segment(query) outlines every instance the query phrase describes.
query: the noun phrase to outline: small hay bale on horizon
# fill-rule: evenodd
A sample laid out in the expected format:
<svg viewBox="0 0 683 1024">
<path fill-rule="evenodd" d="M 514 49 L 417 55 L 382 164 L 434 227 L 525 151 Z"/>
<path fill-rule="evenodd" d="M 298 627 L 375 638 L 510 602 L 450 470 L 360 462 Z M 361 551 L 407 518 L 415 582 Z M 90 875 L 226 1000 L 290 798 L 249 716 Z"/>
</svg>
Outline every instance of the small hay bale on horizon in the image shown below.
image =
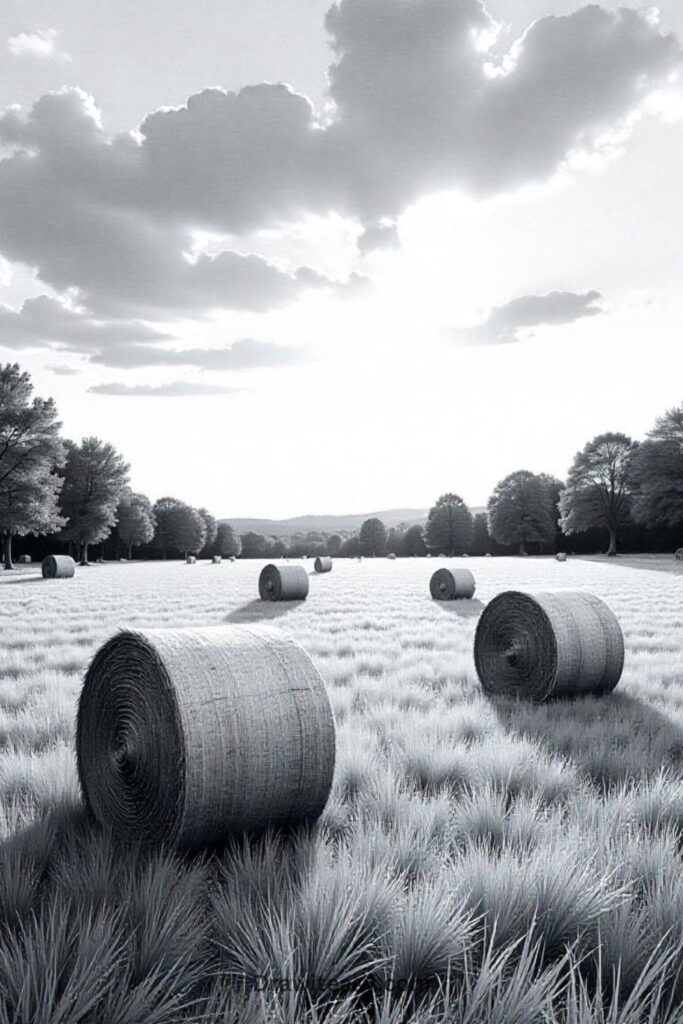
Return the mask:
<svg viewBox="0 0 683 1024">
<path fill-rule="evenodd" d="M 27 554 L 23 554 L 17 557 L 17 562 L 20 564 L 32 564 L 32 557 Z"/>
<path fill-rule="evenodd" d="M 309 579 L 308 574 L 304 568 L 299 566 L 277 566 L 272 563 L 264 567 L 259 576 L 259 595 L 262 600 L 273 601 L 305 600 L 309 590 Z"/>
<path fill-rule="evenodd" d="M 681 547 L 676 550 L 674 554 L 675 559 L 679 561 L 683 561 L 683 547 Z"/>
<path fill-rule="evenodd" d="M 474 595 L 476 587 L 474 576 L 468 569 L 450 569 L 442 568 L 434 572 L 430 580 L 430 591 L 432 598 L 439 600 L 471 599 Z"/>
<path fill-rule="evenodd" d="M 597 696 L 611 692 L 617 685 L 622 674 L 624 659 L 624 639 L 617 617 L 603 601 L 590 593 L 569 591 L 524 593 L 508 590 L 496 596 L 484 609 L 477 625 L 474 646 L 475 665 L 482 687 L 487 694 L 525 699 L 538 703 L 557 697 L 590 694 Z"/>
<path fill-rule="evenodd" d="M 214 564 L 222 564 L 222 557 L 219 555 L 213 555 L 211 559 L 211 563 Z"/>
<path fill-rule="evenodd" d="M 567 560 L 567 554 L 564 552 L 558 552 L 555 556 L 556 561 L 561 562 L 566 562 Z"/>
<path fill-rule="evenodd" d="M 75 560 L 67 555 L 49 555 L 43 561 L 41 565 L 41 572 L 44 579 L 65 579 L 74 577 L 76 568 Z"/>
<path fill-rule="evenodd" d="M 86 804 L 96 821 L 127 841 L 192 850 L 223 845 L 228 838 L 271 827 L 291 826 L 316 821 L 325 806 L 332 786 L 335 756 L 335 727 L 329 699 L 321 678 L 306 651 L 296 641 L 272 627 L 235 625 L 192 629 L 127 630 L 114 635 L 99 648 L 87 671 L 78 704 L 76 736 L 77 769 Z"/>
<path fill-rule="evenodd" d="M 315 559 L 314 568 L 316 573 L 326 573 L 332 570 L 333 565 L 331 556 L 319 556 Z"/>
<path fill-rule="evenodd" d="M 190 565 L 194 565 L 196 562 L 196 557 L 193 555 L 187 555 L 186 558 L 186 564 Z"/>
</svg>

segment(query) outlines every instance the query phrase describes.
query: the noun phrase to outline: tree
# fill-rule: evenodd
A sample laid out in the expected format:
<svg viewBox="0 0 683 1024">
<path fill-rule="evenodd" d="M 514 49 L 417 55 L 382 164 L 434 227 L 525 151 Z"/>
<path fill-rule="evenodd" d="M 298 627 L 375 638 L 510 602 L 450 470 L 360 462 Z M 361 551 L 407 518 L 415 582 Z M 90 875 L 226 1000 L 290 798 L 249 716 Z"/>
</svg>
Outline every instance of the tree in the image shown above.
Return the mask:
<svg viewBox="0 0 683 1024">
<path fill-rule="evenodd" d="M 473 553 L 480 556 L 490 553 L 490 546 L 491 540 L 488 528 L 488 519 L 486 513 L 479 512 L 474 515 L 473 528 L 474 537 L 473 544 Z"/>
<path fill-rule="evenodd" d="M 150 500 L 146 495 L 126 489 L 121 495 L 116 513 L 118 537 L 126 547 L 128 559 L 132 558 L 132 548 L 152 541 L 155 531 L 155 518 Z"/>
<path fill-rule="evenodd" d="M 683 404 L 667 411 L 663 416 L 658 418 L 648 437 L 634 452 L 631 463 L 631 472 L 633 488 L 632 514 L 636 522 L 652 527 L 664 524 L 673 528 L 683 524 Z"/>
<path fill-rule="evenodd" d="M 199 511 L 183 503 L 178 514 L 177 533 L 177 542 L 178 548 L 187 558 L 188 554 L 197 554 L 205 547 L 206 529 L 205 521 Z"/>
<path fill-rule="evenodd" d="M 242 551 L 242 557 L 247 558 L 257 558 L 264 557 L 266 552 L 267 544 L 265 536 L 259 533 L 252 531 L 248 531 L 241 537 Z"/>
<path fill-rule="evenodd" d="M 555 534 L 555 525 L 553 521 L 552 500 L 547 487 L 542 479 L 529 471 L 523 470 L 510 474 L 498 483 L 488 502 L 488 520 L 490 536 L 498 543 L 505 545 L 517 545 L 519 554 L 527 554 L 527 544 L 534 542 L 541 544 L 552 542 Z"/>
<path fill-rule="evenodd" d="M 609 536 L 608 556 L 617 555 L 618 530 L 630 519 L 630 489 L 631 463 L 635 449 L 633 441 L 622 433 L 608 432 L 595 437 L 576 455 L 569 473 L 567 484 L 560 501 L 562 530 L 568 535 L 596 527 L 606 529 Z"/>
<path fill-rule="evenodd" d="M 155 520 L 155 531 L 153 541 L 154 546 L 161 550 L 164 560 L 168 550 L 180 551 L 180 524 L 183 514 L 183 509 L 189 508 L 178 499 L 168 496 L 157 499 L 153 507 L 153 513 Z"/>
<path fill-rule="evenodd" d="M 359 535 L 359 545 L 360 553 L 365 556 L 372 557 L 380 556 L 386 553 L 387 535 L 387 530 L 385 525 L 378 517 L 373 517 L 364 521 L 361 527 Z"/>
<path fill-rule="evenodd" d="M 214 516 L 209 513 L 208 510 L 202 507 L 196 510 L 204 522 L 205 532 L 205 541 L 202 549 L 207 555 L 211 553 L 217 536 L 217 522 Z"/>
<path fill-rule="evenodd" d="M 407 529 L 404 536 L 403 545 L 403 551 L 406 557 L 421 556 L 426 555 L 426 546 L 424 536 L 424 530 L 421 524 L 414 524 Z"/>
<path fill-rule="evenodd" d="M 545 486 L 549 496 L 552 511 L 552 515 L 555 531 L 554 540 L 556 550 L 562 545 L 563 534 L 560 524 L 560 503 L 561 495 L 565 487 L 564 482 L 551 474 L 541 473 L 537 477 Z"/>
<path fill-rule="evenodd" d="M 343 542 L 342 537 L 338 534 L 332 534 L 327 538 L 326 547 L 327 554 L 332 556 L 337 554 L 340 549 Z"/>
<path fill-rule="evenodd" d="M 385 549 L 387 553 L 392 553 L 398 556 L 404 555 L 404 544 L 405 532 L 399 527 L 391 527 L 388 532 L 386 545 Z"/>
<path fill-rule="evenodd" d="M 217 525 L 217 532 L 214 544 L 214 552 L 224 557 L 238 557 L 242 550 L 240 538 L 234 531 L 231 525 L 225 521 L 219 521 Z"/>
<path fill-rule="evenodd" d="M 63 471 L 64 482 L 61 494 L 61 508 L 68 522 L 62 533 L 65 538 L 73 541 L 78 545 L 81 564 L 87 564 L 89 544 L 106 539 L 116 522 L 116 512 L 122 490 L 127 486 L 129 467 L 114 446 L 95 437 L 84 438 L 80 445 L 69 441 L 65 442 L 66 460 Z"/>
<path fill-rule="evenodd" d="M 439 497 L 429 511 L 426 529 L 426 545 L 432 552 L 443 553 L 449 555 L 469 553 L 473 542 L 473 519 L 468 507 L 459 495 L 452 493 L 446 493 Z"/>
<path fill-rule="evenodd" d="M 27 373 L 22 372 L 18 364 L 8 364 L 0 368 L 0 530 L 3 536 L 3 556 L 5 569 L 12 569 L 12 538 L 16 535 L 47 533 L 64 525 L 65 520 L 60 516 L 56 499 L 62 484 L 61 478 L 54 475 L 53 470 L 64 464 L 64 449 L 59 434 L 61 424 L 57 419 L 56 407 L 52 399 L 32 398 L 33 386 Z"/>
<path fill-rule="evenodd" d="M 360 552 L 359 539 L 358 535 L 354 534 L 344 539 L 339 549 L 338 554 L 339 557 L 357 557 Z"/>
</svg>

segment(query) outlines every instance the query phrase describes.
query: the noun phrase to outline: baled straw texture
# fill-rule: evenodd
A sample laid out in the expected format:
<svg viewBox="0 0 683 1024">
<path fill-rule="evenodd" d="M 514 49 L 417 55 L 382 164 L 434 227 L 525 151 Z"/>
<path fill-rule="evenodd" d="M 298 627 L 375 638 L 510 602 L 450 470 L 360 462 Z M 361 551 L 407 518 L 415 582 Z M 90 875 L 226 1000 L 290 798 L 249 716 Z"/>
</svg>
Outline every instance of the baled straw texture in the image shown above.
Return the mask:
<svg viewBox="0 0 683 1024">
<path fill-rule="evenodd" d="M 212 564 L 221 564 L 222 562 L 222 557 L 219 555 L 215 555 L 213 556 L 212 557 Z"/>
<path fill-rule="evenodd" d="M 324 573 L 332 571 L 332 558 L 329 556 L 320 556 L 315 559 L 314 568 L 317 573 Z"/>
<path fill-rule="evenodd" d="M 306 651 L 297 642 L 272 627 L 232 625 L 201 629 L 124 631 L 109 639 L 98 651 L 88 669 L 79 701 L 76 738 L 78 772 L 85 800 L 96 820 L 130 842 L 163 843 L 187 850 L 216 845 L 241 832 L 316 820 L 322 811 L 331 789 L 335 755 L 334 721 L 325 688 Z"/>
<path fill-rule="evenodd" d="M 262 600 L 278 601 L 297 600 L 304 600 L 307 596 L 309 589 L 309 581 L 307 571 L 302 566 L 277 566 L 273 564 L 269 564 L 262 569 L 259 579 L 259 594 Z"/>
<path fill-rule="evenodd" d="M 624 647 L 622 631 L 614 614 L 600 599 L 588 593 L 568 592 L 524 593 L 509 591 L 498 595 L 485 608 L 479 620 L 475 635 L 474 653 L 477 672 L 483 688 L 488 694 L 514 696 L 540 703 L 552 697 L 589 693 L 599 695 L 612 691 L 618 683 L 623 669 Z"/>
<path fill-rule="evenodd" d="M 566 562 L 567 560 L 567 556 L 565 552 L 558 552 L 555 557 L 558 562 Z"/>
<path fill-rule="evenodd" d="M 45 558 L 42 563 L 41 568 L 43 578 L 49 579 L 64 578 L 72 578 L 75 574 L 75 562 L 70 556 L 62 555 L 50 555 Z"/>
<path fill-rule="evenodd" d="M 455 568 L 451 569 L 441 568 L 432 575 L 430 582 L 430 591 L 432 598 L 440 600 L 469 599 L 473 597 L 476 586 L 474 577 L 470 570 Z"/>
</svg>

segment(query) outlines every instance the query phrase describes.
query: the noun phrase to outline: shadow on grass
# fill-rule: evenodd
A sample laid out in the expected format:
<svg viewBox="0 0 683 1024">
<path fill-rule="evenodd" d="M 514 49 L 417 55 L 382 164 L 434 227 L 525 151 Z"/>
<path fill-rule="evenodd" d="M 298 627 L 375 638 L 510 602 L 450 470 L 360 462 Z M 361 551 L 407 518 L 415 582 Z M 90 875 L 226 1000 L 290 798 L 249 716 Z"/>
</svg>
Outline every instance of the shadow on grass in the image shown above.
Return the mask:
<svg viewBox="0 0 683 1024">
<path fill-rule="evenodd" d="M 490 702 L 502 727 L 510 732 L 528 737 L 544 746 L 549 752 L 566 758 L 587 774 L 597 786 L 606 789 L 616 784 L 651 780 L 664 768 L 683 779 L 683 729 L 663 712 L 626 693 L 615 692 L 601 697 L 584 696 L 573 699 L 561 699 L 538 705 L 507 698 L 493 698 Z"/>
<path fill-rule="evenodd" d="M 433 599 L 433 604 L 437 606 L 443 611 L 451 614 L 458 618 L 466 619 L 479 616 L 484 607 L 483 601 L 476 599 L 469 599 L 444 601 Z"/>
<path fill-rule="evenodd" d="M 14 577 L 7 578 L 3 576 L 0 579 L 0 585 L 7 585 L 43 582 L 43 578 L 42 575 L 38 576 L 19 575 Z"/>
<path fill-rule="evenodd" d="M 252 623 L 272 620 L 282 617 L 303 604 L 302 600 L 290 601 L 266 601 L 255 599 L 230 612 L 224 622 L 233 623 Z"/>
</svg>

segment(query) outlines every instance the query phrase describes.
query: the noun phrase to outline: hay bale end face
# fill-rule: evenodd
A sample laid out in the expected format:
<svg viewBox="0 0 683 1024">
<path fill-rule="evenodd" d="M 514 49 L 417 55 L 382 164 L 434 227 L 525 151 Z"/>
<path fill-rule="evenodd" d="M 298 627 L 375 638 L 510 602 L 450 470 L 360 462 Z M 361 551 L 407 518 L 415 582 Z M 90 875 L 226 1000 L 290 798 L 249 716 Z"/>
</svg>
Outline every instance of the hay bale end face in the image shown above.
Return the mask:
<svg viewBox="0 0 683 1024">
<path fill-rule="evenodd" d="M 74 577 L 76 568 L 75 561 L 70 556 L 62 555 L 49 555 L 43 561 L 41 567 L 42 576 L 46 579 L 62 579 Z"/>
<path fill-rule="evenodd" d="M 324 573 L 332 571 L 332 558 L 329 556 L 320 556 L 315 559 L 314 568 L 316 573 Z"/>
<path fill-rule="evenodd" d="M 222 626 L 203 629 L 125 631 L 109 639 L 97 652 L 86 673 L 78 707 L 76 739 L 78 773 L 85 801 L 96 820 L 128 841 L 193 849 L 223 844 L 230 836 L 253 830 L 314 821 L 323 810 L 331 789 L 335 756 L 334 720 L 325 687 L 304 648 L 276 629 L 260 626 Z"/>
<path fill-rule="evenodd" d="M 511 591 L 497 595 L 485 608 L 479 620 L 475 635 L 474 653 L 476 669 L 483 688 L 488 694 L 508 696 L 539 702 L 555 697 L 585 694 L 601 695 L 610 692 L 617 686 L 623 669 L 624 645 L 622 631 L 614 614 L 598 597 L 582 592 L 523 593 Z"/>
<path fill-rule="evenodd" d="M 194 565 L 196 562 L 196 557 L 193 555 L 190 555 L 186 556 L 186 564 L 190 565 Z"/>
<path fill-rule="evenodd" d="M 214 555 L 211 560 L 213 565 L 214 564 L 220 564 L 222 563 L 222 559 L 220 555 Z"/>
<path fill-rule="evenodd" d="M 558 552 L 555 557 L 558 562 L 565 562 L 567 561 L 567 557 L 566 553 L 562 552 Z"/>
<path fill-rule="evenodd" d="M 433 573 L 430 582 L 430 591 L 432 598 L 439 600 L 472 599 L 476 586 L 473 574 L 468 569 L 448 569 L 442 568 Z"/>
<path fill-rule="evenodd" d="M 262 600 L 276 601 L 303 600 L 307 597 L 309 588 L 309 579 L 306 570 L 299 566 L 277 566 L 269 563 L 261 572 L 259 579 L 259 595 Z"/>
</svg>

